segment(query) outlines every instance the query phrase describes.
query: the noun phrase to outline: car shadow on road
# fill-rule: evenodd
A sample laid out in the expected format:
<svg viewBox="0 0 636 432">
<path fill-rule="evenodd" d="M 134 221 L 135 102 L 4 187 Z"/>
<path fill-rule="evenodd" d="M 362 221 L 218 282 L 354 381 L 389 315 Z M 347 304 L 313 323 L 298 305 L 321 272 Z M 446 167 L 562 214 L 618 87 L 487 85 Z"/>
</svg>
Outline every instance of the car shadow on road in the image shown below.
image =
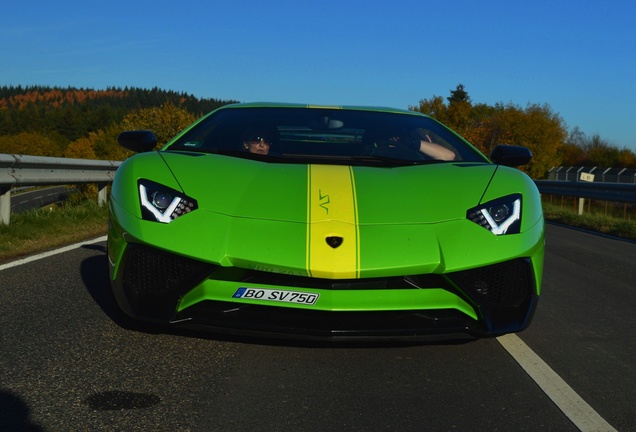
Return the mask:
<svg viewBox="0 0 636 432">
<path fill-rule="evenodd" d="M 30 421 L 30 409 L 26 403 L 18 396 L 13 393 L 0 389 L 0 426 L 3 431 L 37 432 L 44 431 L 44 428 Z"/>
</svg>

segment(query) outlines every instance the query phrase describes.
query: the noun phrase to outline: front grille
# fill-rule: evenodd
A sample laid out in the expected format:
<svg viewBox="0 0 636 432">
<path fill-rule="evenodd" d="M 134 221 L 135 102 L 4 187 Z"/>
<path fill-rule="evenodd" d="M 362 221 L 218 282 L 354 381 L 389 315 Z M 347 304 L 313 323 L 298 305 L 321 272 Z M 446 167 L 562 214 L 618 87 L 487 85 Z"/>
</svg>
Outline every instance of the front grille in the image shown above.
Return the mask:
<svg viewBox="0 0 636 432">
<path fill-rule="evenodd" d="M 264 284 L 269 285 L 316 289 L 345 290 L 402 289 L 451 288 L 450 284 L 442 277 L 436 274 L 431 274 L 404 276 L 373 278 L 351 279 L 326 279 L 271 273 L 259 271 L 248 271 L 233 279 L 238 282 Z M 215 273 L 215 280 L 219 278 Z"/>
<path fill-rule="evenodd" d="M 530 297 L 533 284 L 530 262 L 526 259 L 517 259 L 484 267 L 453 273 L 449 276 L 460 288 L 480 304 L 484 303 L 507 307 L 517 307 Z"/>
</svg>

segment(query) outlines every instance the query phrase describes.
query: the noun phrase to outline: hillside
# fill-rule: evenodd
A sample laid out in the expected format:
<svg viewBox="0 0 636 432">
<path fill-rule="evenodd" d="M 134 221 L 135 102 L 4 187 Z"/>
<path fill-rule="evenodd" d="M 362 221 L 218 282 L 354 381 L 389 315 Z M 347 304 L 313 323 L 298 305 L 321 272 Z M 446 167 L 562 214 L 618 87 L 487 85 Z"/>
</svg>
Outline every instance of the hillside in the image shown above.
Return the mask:
<svg viewBox="0 0 636 432">
<path fill-rule="evenodd" d="M 167 103 L 177 106 L 198 117 L 223 105 L 234 102 L 215 99 L 199 99 L 189 94 L 163 90 L 156 88 L 150 89 L 132 88 L 109 88 L 105 90 L 99 90 L 76 88 L 4 86 L 0 88 L 0 136 L 13 135 L 25 132 L 34 133 L 47 133 L 58 135 L 69 142 L 120 122 L 129 113 L 137 110 L 162 106 Z"/>
</svg>

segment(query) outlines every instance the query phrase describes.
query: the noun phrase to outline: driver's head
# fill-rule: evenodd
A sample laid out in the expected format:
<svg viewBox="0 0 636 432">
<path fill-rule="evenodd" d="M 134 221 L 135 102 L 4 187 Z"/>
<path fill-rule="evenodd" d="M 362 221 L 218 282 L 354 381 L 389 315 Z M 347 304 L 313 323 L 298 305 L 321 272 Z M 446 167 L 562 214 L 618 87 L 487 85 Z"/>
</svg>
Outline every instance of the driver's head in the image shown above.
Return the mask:
<svg viewBox="0 0 636 432">
<path fill-rule="evenodd" d="M 244 149 L 251 153 L 262 154 L 267 155 L 274 140 L 275 136 L 272 130 L 268 128 L 255 128 L 246 133 L 243 138 L 243 145 Z"/>
</svg>

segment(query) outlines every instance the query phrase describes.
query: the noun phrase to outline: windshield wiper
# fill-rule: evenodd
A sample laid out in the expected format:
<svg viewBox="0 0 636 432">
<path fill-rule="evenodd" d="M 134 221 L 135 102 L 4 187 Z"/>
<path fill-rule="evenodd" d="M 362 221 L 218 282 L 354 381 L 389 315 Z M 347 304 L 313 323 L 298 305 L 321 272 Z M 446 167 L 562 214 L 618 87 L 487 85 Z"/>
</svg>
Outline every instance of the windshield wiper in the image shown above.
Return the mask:
<svg viewBox="0 0 636 432">
<path fill-rule="evenodd" d="M 425 160 L 410 160 L 385 156 L 377 155 L 358 155 L 354 156 L 349 157 L 354 160 L 363 164 L 373 165 L 392 166 L 404 166 L 417 165 L 430 162 L 435 162 L 437 161 Z"/>
<path fill-rule="evenodd" d="M 272 154 L 266 155 L 254 154 L 237 150 L 218 150 L 213 153 L 224 155 L 264 161 L 268 162 L 289 163 L 310 163 L 326 164 L 345 165 L 352 164 L 370 166 L 399 167 L 443 162 L 444 161 L 426 159 L 416 160 L 411 160 L 378 155 L 321 155 L 299 154 Z"/>
</svg>

